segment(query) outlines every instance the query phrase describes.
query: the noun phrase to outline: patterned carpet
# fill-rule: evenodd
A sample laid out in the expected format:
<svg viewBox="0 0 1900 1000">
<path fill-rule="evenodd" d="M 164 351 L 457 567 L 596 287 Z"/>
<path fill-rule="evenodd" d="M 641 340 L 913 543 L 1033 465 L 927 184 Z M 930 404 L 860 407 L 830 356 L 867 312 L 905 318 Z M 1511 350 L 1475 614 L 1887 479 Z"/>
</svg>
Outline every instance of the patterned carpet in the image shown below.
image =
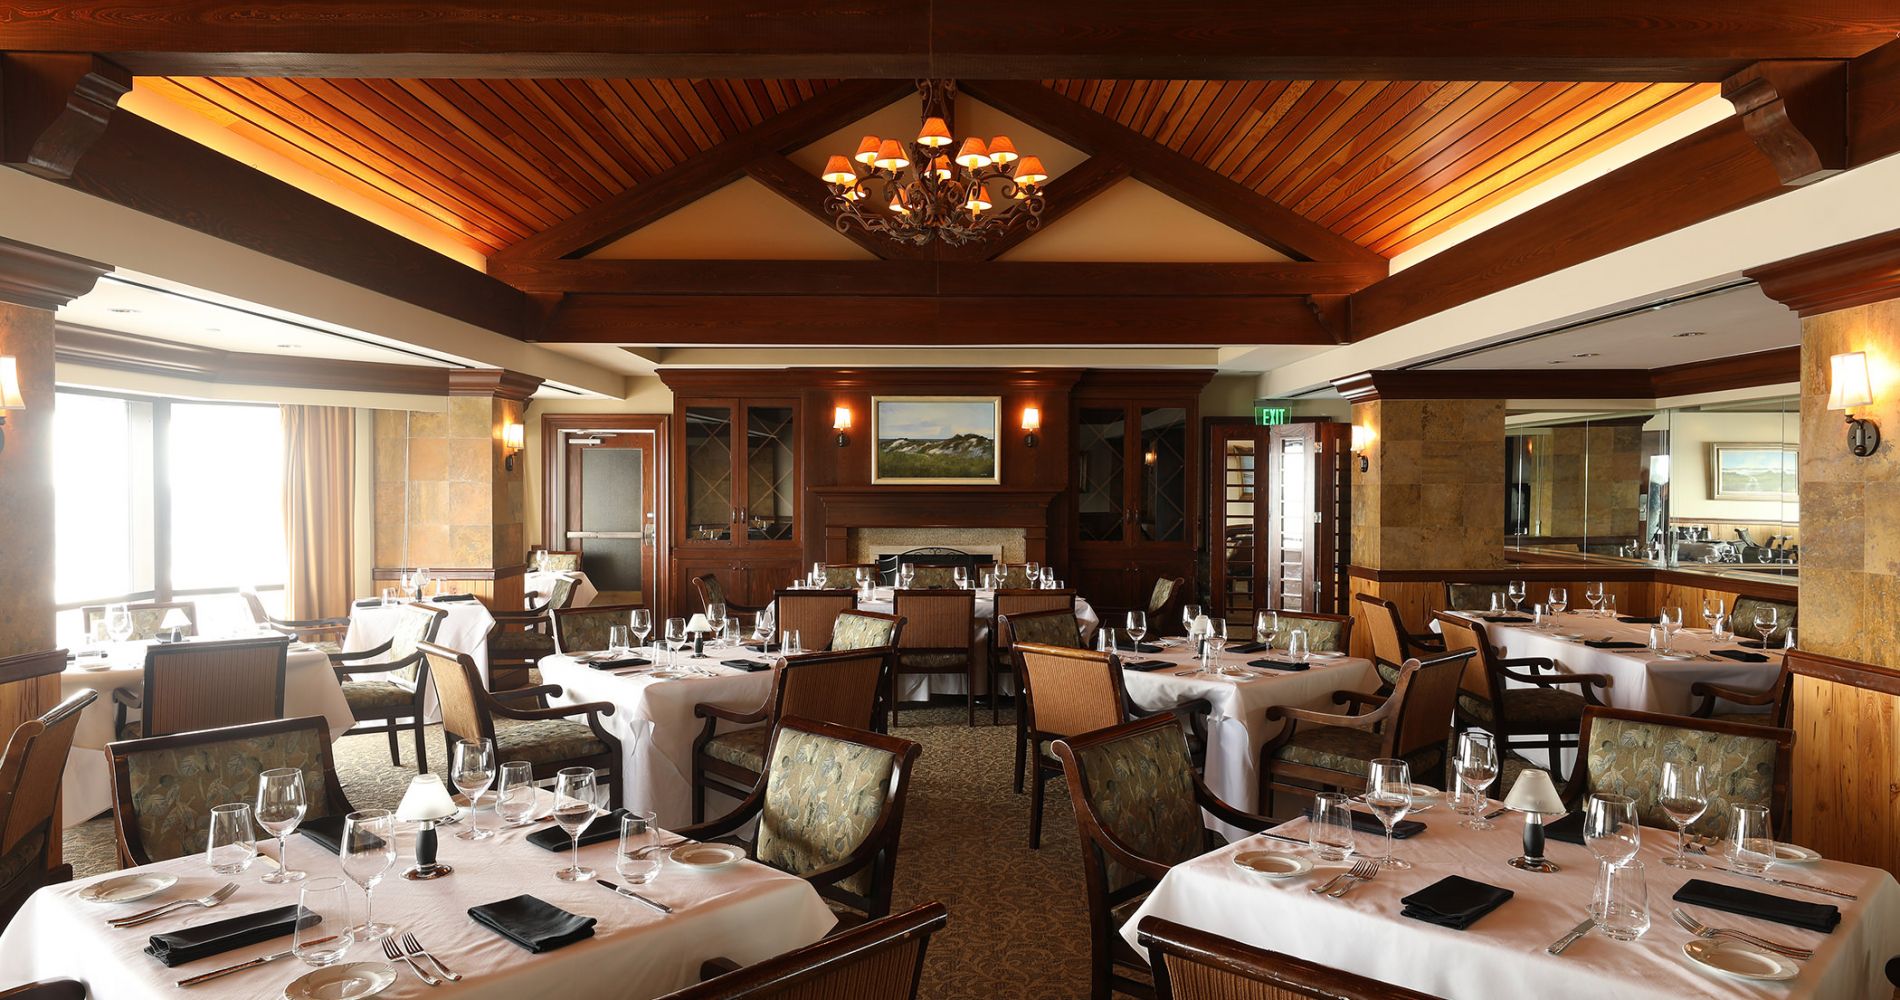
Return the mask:
<svg viewBox="0 0 1900 1000">
<path fill-rule="evenodd" d="M 961 707 L 905 712 L 897 734 L 924 747 L 910 790 L 896 891 L 897 908 L 935 899 L 949 907 L 950 924 L 931 944 L 921 995 L 929 1000 L 1076 998 L 1087 995 L 1087 915 L 1075 824 L 1063 790 L 1053 787 L 1040 851 L 1027 850 L 1028 799 L 1011 791 L 1012 721 L 993 727 L 980 715 L 978 729 L 966 728 Z M 360 735 L 336 743 L 338 770 L 351 801 L 363 805 L 398 802 L 413 770 L 390 765 L 384 740 Z M 80 878 L 117 868 L 109 817 L 67 829 L 64 852 Z M 432 762 L 442 772 L 439 732 L 429 735 Z"/>
</svg>

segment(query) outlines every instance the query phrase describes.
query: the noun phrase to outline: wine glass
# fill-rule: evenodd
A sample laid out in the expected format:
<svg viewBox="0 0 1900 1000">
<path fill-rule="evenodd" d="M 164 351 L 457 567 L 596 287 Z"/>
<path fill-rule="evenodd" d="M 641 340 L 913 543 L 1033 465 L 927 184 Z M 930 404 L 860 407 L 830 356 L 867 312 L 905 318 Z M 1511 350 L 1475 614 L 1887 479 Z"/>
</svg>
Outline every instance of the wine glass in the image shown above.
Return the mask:
<svg viewBox="0 0 1900 1000">
<path fill-rule="evenodd" d="M 426 595 L 425 593 L 431 582 L 430 571 L 425 567 L 418 567 L 415 571 L 415 578 L 417 593 L 417 600 L 423 600 Z"/>
<path fill-rule="evenodd" d="M 1033 585 L 1033 581 L 1039 579 L 1040 575 L 1040 568 L 1038 563 L 1034 562 L 1025 562 L 1024 567 L 1026 586 Z"/>
<path fill-rule="evenodd" d="M 1145 612 L 1139 611 L 1131 611 L 1126 614 L 1125 627 L 1125 632 L 1138 648 L 1147 631 L 1147 624 Z"/>
<path fill-rule="evenodd" d="M 413 571 L 404 571 L 399 574 L 399 584 L 406 599 L 419 599 L 420 595 L 417 574 Z"/>
<path fill-rule="evenodd" d="M 1513 606 L 1514 612 L 1521 613 L 1522 603 L 1526 597 L 1527 589 L 1525 581 L 1519 580 L 1515 580 L 1507 582 L 1506 594 Z"/>
<path fill-rule="evenodd" d="M 1187 633 L 1192 634 L 1194 621 L 1202 615 L 1202 605 L 1187 604 L 1182 606 L 1182 622 Z"/>
<path fill-rule="evenodd" d="M 1409 870 L 1413 867 L 1410 863 L 1393 857 L 1393 828 L 1410 810 L 1413 802 L 1409 766 L 1405 761 L 1394 759 L 1378 759 L 1371 762 L 1365 803 L 1386 828 L 1385 853 L 1379 864 L 1389 870 Z"/>
<path fill-rule="evenodd" d="M 268 884 L 287 884 L 303 880 L 308 873 L 288 867 L 285 838 L 299 826 L 307 808 L 303 771 L 299 768 L 276 768 L 261 772 L 254 816 L 259 826 L 277 838 L 279 867 L 261 880 Z"/>
<path fill-rule="evenodd" d="M 707 620 L 712 629 L 713 634 L 717 636 L 722 632 L 727 616 L 727 605 L 721 601 L 709 604 L 707 611 Z"/>
<path fill-rule="evenodd" d="M 953 569 L 953 581 L 958 590 L 965 590 L 969 589 L 970 583 L 970 573 L 968 567 L 958 566 Z"/>
<path fill-rule="evenodd" d="M 1666 606 L 1658 608 L 1658 625 L 1661 629 L 1663 644 L 1661 648 L 1661 652 L 1669 652 L 1671 641 L 1676 633 L 1681 629 L 1684 620 L 1683 609 L 1679 606 Z"/>
<path fill-rule="evenodd" d="M 1754 628 L 1761 638 L 1761 648 L 1765 650 L 1768 646 L 1768 637 L 1778 627 L 1778 610 L 1771 606 L 1757 606 L 1753 613 L 1752 622 Z"/>
<path fill-rule="evenodd" d="M 644 646 L 648 636 L 652 633 L 653 619 L 651 610 L 646 608 L 637 608 L 632 610 L 630 617 L 630 631 L 640 647 Z"/>
<path fill-rule="evenodd" d="M 1494 735 L 1480 730 L 1468 730 L 1460 734 L 1454 766 L 1457 780 L 1469 793 L 1472 803 L 1471 814 L 1459 825 L 1476 830 L 1494 829 L 1495 824 L 1483 817 L 1486 801 L 1486 790 L 1496 778 L 1499 768 Z"/>
<path fill-rule="evenodd" d="M 872 570 L 867 567 L 858 567 L 854 575 L 857 589 L 861 594 L 870 590 L 872 583 Z"/>
<path fill-rule="evenodd" d="M 372 892 L 398 858 L 394 818 L 387 809 L 366 809 L 346 814 L 340 846 L 340 861 L 345 874 L 363 889 L 365 897 L 364 923 L 355 931 L 358 940 L 368 941 L 387 936 L 393 929 L 389 925 L 375 923 L 372 916 Z"/>
<path fill-rule="evenodd" d="M 665 620 L 664 642 L 669 652 L 669 665 L 677 665 L 679 650 L 685 646 L 687 641 L 686 619 L 676 617 Z"/>
<path fill-rule="evenodd" d="M 570 866 L 556 872 L 556 877 L 564 881 L 577 882 L 591 880 L 596 873 L 591 869 L 582 867 L 578 861 L 579 840 L 586 828 L 600 813 L 598 802 L 599 789 L 595 769 L 588 767 L 571 767 L 558 771 L 555 789 L 554 820 L 572 837 L 572 860 Z"/>
<path fill-rule="evenodd" d="M 1564 611 L 1568 604 L 1567 588 L 1561 587 L 1551 587 L 1547 595 L 1547 605 L 1553 615 L 1559 615 Z"/>
<path fill-rule="evenodd" d="M 135 631 L 134 622 L 128 606 L 122 602 L 107 606 L 105 617 L 105 626 L 107 634 L 113 641 L 122 643 L 128 641 Z"/>
<path fill-rule="evenodd" d="M 1255 640 L 1270 648 L 1273 640 L 1280 630 L 1279 617 L 1276 610 L 1264 610 L 1256 614 L 1255 623 Z"/>
<path fill-rule="evenodd" d="M 1706 626 L 1713 632 L 1716 619 L 1723 617 L 1727 613 L 1724 599 L 1717 597 L 1704 597 L 1702 601 L 1701 614 Z"/>
<path fill-rule="evenodd" d="M 451 771 L 452 782 L 469 800 L 469 827 L 457 835 L 458 839 L 471 841 L 485 839 L 494 835 L 494 831 L 482 829 L 479 824 L 478 808 L 480 799 L 493 783 L 495 776 L 495 748 L 492 740 L 484 738 L 477 740 L 461 740 L 454 749 Z"/>
<path fill-rule="evenodd" d="M 911 589 L 914 585 L 917 572 L 915 564 L 905 563 L 900 568 L 898 574 L 898 585 L 900 589 Z"/>
<path fill-rule="evenodd" d="M 538 797 L 532 772 L 532 763 L 523 761 L 510 761 L 502 764 L 499 770 L 496 810 L 499 819 L 507 826 L 521 826 L 531 822 L 538 802 Z"/>
<path fill-rule="evenodd" d="M 1594 793 L 1586 802 L 1583 820 L 1583 838 L 1586 846 L 1599 861 L 1598 887 L 1590 908 L 1591 915 L 1601 922 L 1608 914 L 1610 870 L 1632 859 L 1640 849 L 1640 827 L 1637 823 L 1634 800 L 1628 796 L 1611 793 Z"/>
<path fill-rule="evenodd" d="M 300 911 L 316 919 L 305 919 L 301 916 L 294 924 L 292 952 L 307 965 L 320 968 L 334 964 L 343 958 L 353 940 L 346 887 L 341 878 L 325 877 L 312 880 L 300 889 Z"/>
<path fill-rule="evenodd" d="M 1213 618 L 1208 620 L 1207 628 L 1203 635 L 1204 641 L 1204 656 L 1203 673 L 1217 672 L 1220 667 L 1220 658 L 1227 641 L 1227 622 L 1221 618 Z"/>
<path fill-rule="evenodd" d="M 618 848 L 615 861 L 616 871 L 629 885 L 637 886 L 649 883 L 658 875 L 663 861 L 661 854 L 656 848 L 661 842 L 654 812 L 629 812 L 621 821 Z"/>
<path fill-rule="evenodd" d="M 247 870 L 257 856 L 251 806 L 247 803 L 225 803 L 211 808 L 205 862 L 218 875 L 234 875 Z"/>
<path fill-rule="evenodd" d="M 1707 776 L 1703 766 L 1692 761 L 1669 760 L 1663 763 L 1657 800 L 1663 810 L 1678 827 L 1678 843 L 1675 855 L 1664 860 L 1665 864 L 1682 869 L 1699 870 L 1706 866 L 1689 857 L 1687 851 L 1687 827 L 1702 817 L 1708 806 Z"/>
<path fill-rule="evenodd" d="M 1604 584 L 1600 582 L 1593 582 L 1586 585 L 1584 595 L 1594 614 L 1600 606 L 1604 593 Z"/>
<path fill-rule="evenodd" d="M 781 654 L 788 656 L 801 654 L 803 650 L 799 630 L 793 629 L 787 629 L 781 638 Z"/>
</svg>

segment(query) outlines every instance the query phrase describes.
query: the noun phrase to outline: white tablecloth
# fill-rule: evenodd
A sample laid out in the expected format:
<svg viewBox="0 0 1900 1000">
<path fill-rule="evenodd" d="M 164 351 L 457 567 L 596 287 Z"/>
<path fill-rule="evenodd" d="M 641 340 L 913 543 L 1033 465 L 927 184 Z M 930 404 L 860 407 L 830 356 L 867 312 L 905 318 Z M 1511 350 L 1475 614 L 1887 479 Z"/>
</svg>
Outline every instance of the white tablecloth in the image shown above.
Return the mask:
<svg viewBox="0 0 1900 1000">
<path fill-rule="evenodd" d="M 604 726 L 621 738 L 623 750 L 621 781 L 626 805 L 654 810 L 662 825 L 683 826 L 691 821 L 692 744 L 705 723 L 694 715 L 695 706 L 704 703 L 739 711 L 751 711 L 763 705 L 774 682 L 771 670 L 748 672 L 719 665 L 728 658 L 772 663 L 777 657 L 741 649 L 708 650 L 708 659 L 692 661 L 690 650 L 681 652 L 681 662 L 706 668 L 715 676 L 658 680 L 644 673 L 622 674 L 595 670 L 562 653 L 543 658 L 539 664 L 544 683 L 561 685 L 564 691 L 551 705 L 606 702 L 617 706 L 614 715 L 603 718 Z M 651 746 L 641 754 L 629 738 L 638 722 L 652 722 Z M 716 794 L 708 799 L 707 819 L 723 815 L 734 803 Z M 638 655 L 663 663 L 667 654 L 664 650 L 642 649 Z M 720 729 L 736 728 L 723 723 Z"/>
<path fill-rule="evenodd" d="M 1264 669 L 1245 679 L 1203 675 L 1180 676 L 1194 661 L 1190 646 L 1184 641 L 1157 654 L 1121 653 L 1128 660 L 1162 659 L 1180 663 L 1181 668 L 1122 672 L 1127 693 L 1136 706 L 1149 711 L 1168 709 L 1202 698 L 1211 704 L 1204 780 L 1212 791 L 1233 807 L 1258 813 L 1258 757 L 1261 746 L 1284 728 L 1284 723 L 1266 721 L 1266 709 L 1277 704 L 1343 714 L 1345 707 L 1332 704 L 1331 695 L 1338 690 L 1376 691 L 1377 679 L 1370 660 L 1350 657 L 1312 661 L 1308 670 L 1291 672 Z M 1237 666 L 1266 655 L 1225 653 L 1220 663 Z M 1216 828 L 1231 836 L 1240 832 L 1216 823 Z"/>
<path fill-rule="evenodd" d="M 573 597 L 567 606 L 571 608 L 589 607 L 598 597 L 598 591 L 586 574 L 580 571 L 528 571 L 524 577 L 524 591 L 531 593 L 548 594 L 557 578 L 565 576 L 574 581 Z"/>
<path fill-rule="evenodd" d="M 479 601 L 450 601 L 430 606 L 446 609 L 449 613 L 442 619 L 435 641 L 445 647 L 470 654 L 485 685 L 488 678 L 487 636 L 496 623 L 489 610 Z M 401 605 L 353 607 L 342 648 L 346 652 L 358 652 L 375 648 L 393 637 Z M 428 722 L 441 720 L 435 691 L 432 686 L 424 696 Z"/>
<path fill-rule="evenodd" d="M 1614 942 L 1595 930 L 1557 957 L 1544 949 L 1583 919 L 1596 876 L 1596 859 L 1583 847 L 1552 841 L 1545 854 L 1564 869 L 1551 875 L 1520 871 L 1504 863 L 1521 852 L 1521 819 L 1507 814 L 1492 831 L 1462 830 L 1440 806 L 1419 816 L 1429 830 L 1397 844 L 1396 855 L 1415 864 L 1414 871 L 1383 872 L 1338 900 L 1314 896 L 1307 887 L 1338 872 L 1338 866 L 1319 866 L 1308 876 L 1274 882 L 1242 871 L 1230 861 L 1240 849 L 1286 850 L 1306 856 L 1303 848 L 1266 838 L 1250 838 L 1173 868 L 1121 930 L 1132 946 L 1140 920 L 1151 914 L 1243 942 L 1436 996 L 1464 1000 L 1583 997 L 1647 1000 L 1755 997 L 1856 1000 L 1892 995 L 1882 967 L 1900 948 L 1900 885 L 1885 871 L 1833 862 L 1775 866 L 1773 874 L 1856 893 L 1859 900 L 1843 900 L 1756 883 L 1717 871 L 1686 872 L 1660 864 L 1674 846 L 1673 833 L 1645 829 L 1639 858 L 1645 862 L 1652 927 L 1637 942 Z M 1752 983 L 1705 970 L 1685 957 L 1681 947 L 1691 937 L 1668 917 L 1674 892 L 1691 876 L 1841 906 L 1842 923 L 1829 935 L 1700 907 L 1682 907 L 1705 922 L 1817 951 L 1796 979 L 1786 984 Z M 1513 891 L 1515 897 L 1462 932 L 1400 917 L 1400 898 L 1453 873 Z M 1383 850 L 1379 839 L 1361 836 L 1360 851 L 1376 856 Z M 1278 829 L 1304 840 L 1304 819 Z"/>
<path fill-rule="evenodd" d="M 79 823 L 112 808 L 110 768 L 104 747 L 115 740 L 116 707 L 112 694 L 115 688 L 142 688 L 146 642 L 105 645 L 107 657 L 84 656 L 61 674 L 61 699 L 81 689 L 94 689 L 99 696 L 81 715 L 64 774 L 62 816 L 64 827 Z M 329 722 L 333 738 L 342 735 L 355 721 L 325 653 L 292 645 L 286 659 L 285 718 L 320 715 Z M 127 715 L 130 720 L 140 718 L 135 710 Z M 88 669 L 104 662 L 106 669 Z"/>
<path fill-rule="evenodd" d="M 697 982 L 701 963 L 716 956 L 750 964 L 819 940 L 836 921 L 808 882 L 750 862 L 720 872 L 698 873 L 670 864 L 641 892 L 675 908 L 665 916 L 588 881 L 572 885 L 553 876 L 569 855 L 544 851 L 521 841 L 530 828 L 518 828 L 481 843 L 457 840 L 451 826 L 440 835 L 439 858 L 456 869 L 445 879 L 412 883 L 397 873 L 412 863 L 412 837 L 397 838 L 404 857 L 374 892 L 374 916 L 412 934 L 466 978 L 442 989 L 428 987 L 404 966 L 383 998 L 435 998 L 608 997 L 646 1000 Z M 141 950 L 151 934 L 298 902 L 298 886 L 269 886 L 258 881 L 265 869 L 260 863 L 235 879 L 242 888 L 223 906 L 166 917 L 136 929 L 112 930 L 101 920 L 147 908 L 155 901 L 103 906 L 79 901 L 76 892 L 94 879 L 49 887 L 35 894 L 0 936 L 0 988 L 43 979 L 71 977 L 87 982 L 92 1000 L 139 1000 L 180 994 L 175 980 L 290 948 L 287 936 L 167 969 Z M 598 921 L 593 938 L 534 956 L 466 917 L 466 909 L 525 893 Z M 292 957 L 193 987 L 190 995 L 201 1000 L 249 1000 L 280 995 L 284 985 L 309 970 Z M 224 882 L 194 856 L 152 866 L 181 876 L 166 898 L 205 895 Z M 340 875 L 338 861 L 304 837 L 290 838 L 291 864 L 316 876 Z M 611 841 L 581 849 L 581 861 L 614 882 L 614 845 Z M 379 945 L 358 942 L 343 960 L 384 962 Z M 355 920 L 360 920 L 363 896 L 346 878 Z M 356 804 L 395 807 L 394 801 Z M 481 822 L 495 823 L 486 807 Z"/>
</svg>

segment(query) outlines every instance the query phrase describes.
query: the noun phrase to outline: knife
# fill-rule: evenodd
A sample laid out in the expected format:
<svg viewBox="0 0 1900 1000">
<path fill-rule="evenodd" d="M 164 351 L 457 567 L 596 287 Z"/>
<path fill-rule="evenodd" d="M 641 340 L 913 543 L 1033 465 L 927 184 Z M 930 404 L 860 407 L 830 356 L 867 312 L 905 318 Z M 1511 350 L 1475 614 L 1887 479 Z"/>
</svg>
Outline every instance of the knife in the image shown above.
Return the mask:
<svg viewBox="0 0 1900 1000">
<path fill-rule="evenodd" d="M 1807 883 L 1782 879 L 1765 875 L 1755 875 L 1719 865 L 1709 864 L 1712 869 L 1781 886 L 1799 889 L 1844 899 L 1857 900 L 1859 896 L 1849 893 Z"/>
<path fill-rule="evenodd" d="M 281 952 L 260 957 L 241 963 L 176 981 L 176 987 L 190 987 L 231 974 L 248 969 L 264 965 L 293 956 L 294 950 L 286 950 Z M 333 935 L 306 943 L 306 946 L 324 943 L 335 940 L 337 936 Z"/>
<path fill-rule="evenodd" d="M 624 888 L 604 879 L 595 880 L 602 886 L 624 896 L 634 899 L 663 914 L 669 914 L 673 912 L 671 907 L 642 895 L 630 889 Z"/>
<path fill-rule="evenodd" d="M 1546 952 L 1554 956 L 1562 954 L 1566 949 L 1584 936 L 1598 924 L 1595 918 L 1586 918 L 1571 931 L 1546 948 Z"/>
</svg>

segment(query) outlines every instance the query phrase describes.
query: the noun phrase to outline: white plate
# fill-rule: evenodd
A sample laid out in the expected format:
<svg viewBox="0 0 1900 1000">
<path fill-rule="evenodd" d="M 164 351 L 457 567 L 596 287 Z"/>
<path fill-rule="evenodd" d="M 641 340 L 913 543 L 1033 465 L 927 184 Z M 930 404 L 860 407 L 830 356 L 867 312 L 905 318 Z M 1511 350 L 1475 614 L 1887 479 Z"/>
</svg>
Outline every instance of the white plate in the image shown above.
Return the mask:
<svg viewBox="0 0 1900 1000">
<path fill-rule="evenodd" d="M 1583 634 L 1563 632 L 1552 632 L 1553 638 L 1569 641 L 1582 641 L 1584 638 Z"/>
<path fill-rule="evenodd" d="M 290 982 L 284 989 L 283 996 L 286 1000 L 356 1000 L 379 993 L 394 983 L 396 976 L 394 968 L 388 964 L 369 962 L 339 964 L 314 970 Z"/>
<path fill-rule="evenodd" d="M 112 669 L 114 665 L 109 662 L 97 662 L 82 665 L 81 670 L 85 672 L 100 672 Z"/>
<path fill-rule="evenodd" d="M 1413 803 L 1409 813 L 1414 814 L 1429 810 L 1432 806 L 1438 802 L 1443 793 L 1437 789 L 1415 784 L 1410 787 Z"/>
<path fill-rule="evenodd" d="M 1801 969 L 1792 959 L 1731 940 L 1718 941 L 1696 937 L 1683 945 L 1683 951 L 1693 962 L 1726 975 L 1752 980 L 1783 981 L 1795 978 Z"/>
<path fill-rule="evenodd" d="M 1821 854 L 1803 846 L 1778 841 L 1775 846 L 1775 862 L 1786 864 L 1803 864 L 1812 863 L 1824 859 Z"/>
<path fill-rule="evenodd" d="M 1283 879 L 1305 874 L 1313 869 L 1312 861 L 1291 854 L 1274 851 L 1256 851 L 1241 851 L 1232 859 L 1236 866 L 1253 874 L 1270 879 Z"/>
<path fill-rule="evenodd" d="M 170 888 L 178 882 L 176 875 L 160 872 L 153 872 L 111 878 L 86 886 L 78 894 L 82 900 L 98 903 L 125 903 L 144 899 Z"/>
<path fill-rule="evenodd" d="M 690 675 L 684 671 L 673 669 L 660 669 L 645 672 L 645 676 L 657 680 L 668 680 L 684 678 Z"/>
<path fill-rule="evenodd" d="M 673 862 L 690 869 L 700 871 L 715 871 L 730 867 L 744 860 L 745 854 L 741 849 L 731 845 L 713 843 L 684 845 L 671 851 L 669 856 Z"/>
</svg>

